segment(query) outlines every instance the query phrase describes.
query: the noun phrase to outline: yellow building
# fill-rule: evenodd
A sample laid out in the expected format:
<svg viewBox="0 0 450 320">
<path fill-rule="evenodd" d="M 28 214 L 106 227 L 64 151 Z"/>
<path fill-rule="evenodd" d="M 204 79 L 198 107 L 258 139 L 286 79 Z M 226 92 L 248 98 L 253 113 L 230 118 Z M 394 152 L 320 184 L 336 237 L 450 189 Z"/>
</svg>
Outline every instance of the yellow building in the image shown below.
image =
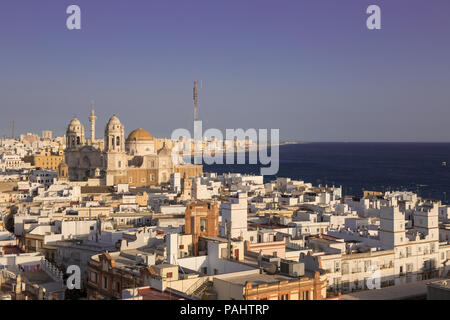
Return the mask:
<svg viewBox="0 0 450 320">
<path fill-rule="evenodd" d="M 24 161 L 29 163 L 33 166 L 38 167 L 44 169 L 53 170 L 57 171 L 60 164 L 65 162 L 64 151 L 60 148 L 57 153 L 52 152 L 48 150 L 43 150 L 33 155 L 24 157 Z"/>
</svg>

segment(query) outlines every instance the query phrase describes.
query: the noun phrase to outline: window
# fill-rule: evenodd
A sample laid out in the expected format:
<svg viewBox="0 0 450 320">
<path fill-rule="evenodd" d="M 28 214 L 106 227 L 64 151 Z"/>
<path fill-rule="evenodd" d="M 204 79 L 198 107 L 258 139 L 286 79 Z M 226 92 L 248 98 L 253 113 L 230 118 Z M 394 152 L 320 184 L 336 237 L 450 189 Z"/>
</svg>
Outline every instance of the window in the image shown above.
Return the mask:
<svg viewBox="0 0 450 320">
<path fill-rule="evenodd" d="M 179 245 L 179 249 L 184 249 L 184 245 Z"/>
<path fill-rule="evenodd" d="M 340 272 L 340 262 L 336 262 L 335 265 L 335 272 Z"/>
<path fill-rule="evenodd" d="M 406 265 L 406 271 L 408 272 L 412 272 L 413 270 L 413 265 L 414 264 L 410 263 Z"/>
<path fill-rule="evenodd" d="M 280 296 L 280 300 L 289 300 L 289 294 L 284 294 Z"/>
<path fill-rule="evenodd" d="M 172 272 L 168 272 L 166 275 L 167 278 L 172 278 L 173 277 L 173 273 Z"/>
<path fill-rule="evenodd" d="M 103 279 L 103 289 L 108 289 L 108 280 L 106 276 L 104 276 Z"/>
<path fill-rule="evenodd" d="M 206 232 L 206 221 L 205 219 L 201 219 L 200 222 L 200 231 L 204 232 L 205 230 Z"/>
<path fill-rule="evenodd" d="M 302 294 L 302 300 L 309 300 L 309 291 L 303 291 Z"/>
<path fill-rule="evenodd" d="M 349 273 L 349 267 L 348 263 L 343 263 L 342 266 L 342 274 L 344 275 Z"/>
</svg>

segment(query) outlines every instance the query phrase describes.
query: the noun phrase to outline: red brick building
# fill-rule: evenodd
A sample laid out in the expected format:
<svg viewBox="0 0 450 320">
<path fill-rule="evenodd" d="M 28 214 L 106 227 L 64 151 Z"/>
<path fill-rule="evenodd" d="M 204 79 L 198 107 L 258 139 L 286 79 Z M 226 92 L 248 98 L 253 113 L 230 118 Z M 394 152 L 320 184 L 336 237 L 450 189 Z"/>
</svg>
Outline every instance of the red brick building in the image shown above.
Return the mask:
<svg viewBox="0 0 450 320">
<path fill-rule="evenodd" d="M 193 254 L 198 255 L 199 253 L 198 240 L 200 236 L 217 236 L 219 233 L 219 206 L 217 202 L 194 201 L 187 204 L 185 215 L 185 234 L 192 234 L 193 242 Z"/>
</svg>

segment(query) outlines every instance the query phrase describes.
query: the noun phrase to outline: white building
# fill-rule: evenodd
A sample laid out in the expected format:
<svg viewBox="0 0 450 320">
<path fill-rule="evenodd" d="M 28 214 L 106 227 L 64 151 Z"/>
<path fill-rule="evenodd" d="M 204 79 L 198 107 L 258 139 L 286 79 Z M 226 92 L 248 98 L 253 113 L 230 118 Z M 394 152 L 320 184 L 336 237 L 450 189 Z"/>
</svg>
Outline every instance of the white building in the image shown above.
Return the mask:
<svg viewBox="0 0 450 320">
<path fill-rule="evenodd" d="M 223 237 L 227 237 L 226 229 L 231 225 L 231 229 L 229 230 L 232 238 L 244 237 L 247 232 L 247 224 L 248 202 L 247 194 L 243 193 L 239 193 L 237 197 L 230 197 L 229 201 L 221 204 L 221 212 L 222 222 L 220 228 L 220 235 Z"/>
</svg>

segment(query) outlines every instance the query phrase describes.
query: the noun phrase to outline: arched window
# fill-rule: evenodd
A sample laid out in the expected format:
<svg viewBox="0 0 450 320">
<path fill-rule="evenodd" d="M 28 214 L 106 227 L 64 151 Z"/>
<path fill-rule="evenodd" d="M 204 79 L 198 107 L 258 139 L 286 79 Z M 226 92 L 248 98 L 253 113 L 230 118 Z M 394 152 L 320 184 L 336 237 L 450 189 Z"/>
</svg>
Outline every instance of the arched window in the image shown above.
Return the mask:
<svg viewBox="0 0 450 320">
<path fill-rule="evenodd" d="M 78 135 L 77 137 L 77 145 L 80 145 L 81 143 L 80 137 Z"/>
<path fill-rule="evenodd" d="M 112 140 L 111 145 L 113 148 L 115 144 L 114 143 L 114 137 L 112 137 L 111 142 Z"/>
<path fill-rule="evenodd" d="M 117 136 L 116 141 L 117 146 L 120 146 L 120 137 L 118 137 Z"/>
</svg>

